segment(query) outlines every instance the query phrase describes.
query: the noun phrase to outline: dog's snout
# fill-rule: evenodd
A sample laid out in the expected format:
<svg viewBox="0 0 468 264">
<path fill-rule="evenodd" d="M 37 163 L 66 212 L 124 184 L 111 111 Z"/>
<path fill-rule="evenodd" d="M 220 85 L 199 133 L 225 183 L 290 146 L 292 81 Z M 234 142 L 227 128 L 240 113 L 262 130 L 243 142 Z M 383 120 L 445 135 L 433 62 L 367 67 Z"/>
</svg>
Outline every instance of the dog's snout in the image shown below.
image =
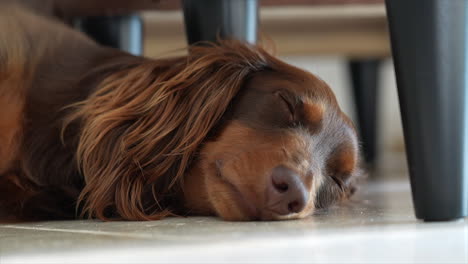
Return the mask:
<svg viewBox="0 0 468 264">
<path fill-rule="evenodd" d="M 294 171 L 283 166 L 279 166 L 274 168 L 271 175 L 271 186 L 267 190 L 267 209 L 281 215 L 287 215 L 293 213 L 297 213 L 303 210 L 306 205 L 308 197 L 308 193 L 306 188 L 301 180 L 299 175 Z"/>
</svg>

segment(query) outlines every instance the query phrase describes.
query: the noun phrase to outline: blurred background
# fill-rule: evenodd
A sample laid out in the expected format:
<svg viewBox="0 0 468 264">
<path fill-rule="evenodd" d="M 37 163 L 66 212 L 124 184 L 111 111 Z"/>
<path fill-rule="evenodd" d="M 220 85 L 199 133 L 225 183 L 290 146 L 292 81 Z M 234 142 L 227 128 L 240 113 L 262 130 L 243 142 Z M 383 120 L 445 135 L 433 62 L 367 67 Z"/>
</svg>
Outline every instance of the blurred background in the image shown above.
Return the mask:
<svg viewBox="0 0 468 264">
<path fill-rule="evenodd" d="M 390 52 L 390 45 L 384 3 L 378 0 L 357 0 L 323 1 L 316 0 L 312 1 L 272 1 L 261 1 L 259 20 L 260 43 L 273 44 L 279 57 L 292 64 L 312 72 L 328 83 L 334 91 L 344 111 L 359 125 L 351 72 L 351 62 L 371 69 L 364 69 L 363 75 L 374 74 L 377 80 L 365 83 L 366 89 L 375 91 L 376 117 L 376 150 L 374 164 L 376 178 L 381 174 L 406 175 L 406 163 L 401 121 L 393 65 Z M 154 57 L 174 56 L 186 52 L 185 48 L 187 44 L 182 11 L 169 4 L 158 11 L 143 12 L 144 35 L 143 52 L 145 56 Z"/>
<path fill-rule="evenodd" d="M 221 37 L 235 37 L 252 43 L 256 42 L 256 32 L 258 32 L 257 42 L 274 51 L 276 55 L 288 62 L 312 72 L 327 82 L 334 90 L 343 109 L 354 121 L 360 133 L 364 159 L 374 176 L 397 169 L 396 173 L 402 175 L 405 171 L 404 144 L 396 90 L 395 79 L 390 50 L 390 44 L 384 0 L 249 0 L 211 0 L 197 1 L 193 0 L 177 1 L 162 0 L 156 1 L 146 1 L 142 0 L 129 2 L 121 0 L 114 2 L 111 8 L 103 2 L 95 3 L 89 0 L 84 1 L 79 5 L 73 6 L 74 0 L 67 0 L 70 15 L 86 15 L 83 20 L 78 20 L 77 27 L 91 36 L 102 44 L 120 48 L 135 54 L 156 58 L 180 55 L 187 52 L 187 43 L 210 40 L 215 42 L 217 33 Z M 258 17 L 256 13 L 257 2 L 259 7 Z M 101 14 L 114 15 L 105 17 Z"/>
<path fill-rule="evenodd" d="M 375 152 L 367 150 L 367 159 L 371 165 L 370 181 L 365 182 L 351 201 L 324 211 L 319 211 L 312 217 L 296 221 L 260 222 L 223 222 L 216 218 L 198 217 L 182 218 L 176 217 L 154 222 L 102 222 L 91 220 L 27 223 L 0 225 L 0 263 L 181 263 L 186 262 L 209 263 L 313 263 L 468 263 L 468 227 L 466 222 L 424 223 L 414 217 L 393 63 L 391 59 L 390 45 L 384 0 L 260 0 L 259 24 L 260 42 L 274 44 L 277 56 L 289 63 L 309 71 L 327 82 L 334 91 L 342 108 L 358 126 L 364 122 L 371 137 L 364 137 L 363 143 L 375 142 Z M 57 0 L 64 5 L 64 14 L 78 17 L 73 25 L 92 36 L 99 42 L 149 57 L 158 58 L 186 54 L 187 38 L 181 0 Z M 199 0 L 185 0 L 192 3 Z"/>
</svg>

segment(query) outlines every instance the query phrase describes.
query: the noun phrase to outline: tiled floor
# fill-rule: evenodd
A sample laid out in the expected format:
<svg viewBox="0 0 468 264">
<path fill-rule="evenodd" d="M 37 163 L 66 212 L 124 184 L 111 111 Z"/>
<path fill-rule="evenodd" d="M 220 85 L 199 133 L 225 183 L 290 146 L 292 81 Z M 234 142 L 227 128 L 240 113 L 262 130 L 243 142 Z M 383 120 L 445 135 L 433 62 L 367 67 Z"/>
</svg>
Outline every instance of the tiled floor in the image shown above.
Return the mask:
<svg viewBox="0 0 468 264">
<path fill-rule="evenodd" d="M 116 222 L 106 223 L 95 221 L 46 222 L 11 225 L 0 225 L 0 263 L 182 263 L 186 262 L 205 263 L 236 263 L 240 262 L 285 263 L 468 263 L 468 223 L 466 219 L 454 222 L 438 223 L 424 223 L 414 219 L 408 182 L 401 175 L 395 178 L 391 175 L 363 186 L 354 200 L 347 204 L 302 220 L 278 222 L 224 222 L 214 218 L 173 218 L 162 221 L 150 222 Z"/>
</svg>

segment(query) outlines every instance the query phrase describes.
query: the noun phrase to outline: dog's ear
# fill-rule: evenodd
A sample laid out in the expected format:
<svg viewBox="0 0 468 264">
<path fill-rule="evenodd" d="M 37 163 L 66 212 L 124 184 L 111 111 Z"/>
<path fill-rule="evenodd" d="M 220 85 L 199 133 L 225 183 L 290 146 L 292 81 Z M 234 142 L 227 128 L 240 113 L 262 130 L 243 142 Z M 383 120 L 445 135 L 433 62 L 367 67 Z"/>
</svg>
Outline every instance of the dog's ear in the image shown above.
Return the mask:
<svg viewBox="0 0 468 264">
<path fill-rule="evenodd" d="M 220 45 L 202 46 L 191 47 L 188 57 L 169 60 L 144 60 L 128 69 L 114 72 L 101 83 L 93 94 L 86 100 L 74 105 L 75 109 L 65 121 L 65 126 L 74 121 L 80 121 L 80 135 L 77 153 L 77 160 L 84 176 L 86 184 L 80 196 L 84 215 L 105 219 L 114 214 L 129 220 L 158 219 L 169 213 L 163 200 L 171 188 L 171 193 L 177 187 L 200 145 L 213 127 L 217 124 L 250 73 L 263 69 L 267 64 L 268 54 L 260 49 L 235 42 L 225 42 Z M 151 192 L 153 201 L 147 202 L 148 196 Z"/>
</svg>

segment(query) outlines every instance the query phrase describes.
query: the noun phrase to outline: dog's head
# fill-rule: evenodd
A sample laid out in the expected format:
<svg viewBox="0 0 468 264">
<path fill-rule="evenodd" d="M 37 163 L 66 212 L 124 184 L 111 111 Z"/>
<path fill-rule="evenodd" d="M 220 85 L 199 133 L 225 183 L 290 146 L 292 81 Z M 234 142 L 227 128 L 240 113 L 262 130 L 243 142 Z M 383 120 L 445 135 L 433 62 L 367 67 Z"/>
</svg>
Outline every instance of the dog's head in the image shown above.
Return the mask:
<svg viewBox="0 0 468 264">
<path fill-rule="evenodd" d="M 216 214 L 225 219 L 232 220 L 272 220 L 302 218 L 311 214 L 315 208 L 324 208 L 349 196 L 354 190 L 353 182 L 359 171 L 359 153 L 356 132 L 351 121 L 340 109 L 333 93 L 327 84 L 312 74 L 265 55 L 268 59 L 265 67 L 246 76 L 241 88 L 223 118 L 222 126 L 217 134 L 202 144 L 197 161 L 189 172 L 185 182 L 185 200 L 187 207 L 199 213 Z"/>
<path fill-rule="evenodd" d="M 86 184 L 80 196 L 84 214 L 104 219 L 117 215 L 127 219 L 158 219 L 167 214 L 169 209 L 183 209 L 181 213 L 216 214 L 228 220 L 281 219 L 299 218 L 311 214 L 315 208 L 322 208 L 342 199 L 352 192 L 352 180 L 358 171 L 358 142 L 352 123 L 340 109 L 330 88 L 314 75 L 282 62 L 260 48 L 231 41 L 223 41 L 218 45 L 192 47 L 187 57 L 168 60 L 124 62 L 119 71 L 113 71 L 90 97 L 77 105 L 76 111 L 69 115 L 66 124 L 80 119 L 81 127 L 77 156 Z"/>
</svg>

